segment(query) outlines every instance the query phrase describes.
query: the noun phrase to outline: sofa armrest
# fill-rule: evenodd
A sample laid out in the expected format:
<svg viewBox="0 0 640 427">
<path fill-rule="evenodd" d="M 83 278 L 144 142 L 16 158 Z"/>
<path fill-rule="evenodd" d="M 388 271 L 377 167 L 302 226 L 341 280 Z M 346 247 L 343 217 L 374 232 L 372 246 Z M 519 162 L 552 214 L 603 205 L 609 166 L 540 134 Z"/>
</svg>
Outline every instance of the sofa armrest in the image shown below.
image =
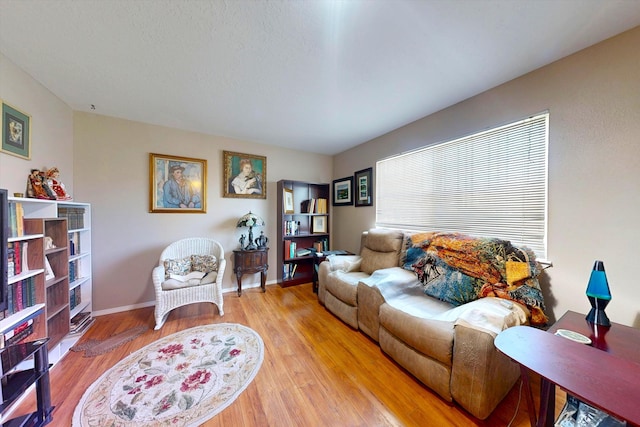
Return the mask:
<svg viewBox="0 0 640 427">
<path fill-rule="evenodd" d="M 363 258 L 359 255 L 332 255 L 327 257 L 323 263 L 327 261 L 330 272 L 340 270 L 347 272 L 360 271 L 360 266 Z"/>
</svg>

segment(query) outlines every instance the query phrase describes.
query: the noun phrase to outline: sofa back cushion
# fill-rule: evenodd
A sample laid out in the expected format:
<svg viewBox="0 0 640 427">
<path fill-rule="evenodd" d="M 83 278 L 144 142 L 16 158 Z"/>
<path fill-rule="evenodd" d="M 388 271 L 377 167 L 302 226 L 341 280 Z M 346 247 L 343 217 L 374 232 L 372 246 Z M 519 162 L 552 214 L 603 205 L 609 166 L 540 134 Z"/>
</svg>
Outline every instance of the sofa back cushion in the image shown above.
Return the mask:
<svg viewBox="0 0 640 427">
<path fill-rule="evenodd" d="M 367 234 L 361 252 L 362 260 L 361 267 L 361 271 L 371 275 L 375 270 L 399 266 L 400 252 L 402 248 L 404 234 L 399 231 L 379 229 L 370 229 Z"/>
</svg>

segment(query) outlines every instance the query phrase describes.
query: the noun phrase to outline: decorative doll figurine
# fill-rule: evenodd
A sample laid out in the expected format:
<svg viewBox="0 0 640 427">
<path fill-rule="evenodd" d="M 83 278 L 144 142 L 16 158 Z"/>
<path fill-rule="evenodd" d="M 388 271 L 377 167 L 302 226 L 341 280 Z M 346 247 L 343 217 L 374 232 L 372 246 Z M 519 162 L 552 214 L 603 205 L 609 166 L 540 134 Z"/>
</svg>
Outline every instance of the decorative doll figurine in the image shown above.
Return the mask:
<svg viewBox="0 0 640 427">
<path fill-rule="evenodd" d="M 56 196 L 54 192 L 48 186 L 45 178 L 44 173 L 37 169 L 32 169 L 30 174 L 28 178 L 27 189 L 27 197 L 42 199 L 51 199 L 55 200 Z"/>
<path fill-rule="evenodd" d="M 58 200 L 71 200 L 72 198 L 66 191 L 64 184 L 59 180 L 59 171 L 57 167 L 52 167 L 54 168 L 49 169 L 46 174 L 48 187 L 52 189 L 55 195 Z"/>
<path fill-rule="evenodd" d="M 240 249 L 244 251 L 245 245 L 246 236 L 243 234 L 242 234 L 239 240 L 240 245 Z"/>
</svg>

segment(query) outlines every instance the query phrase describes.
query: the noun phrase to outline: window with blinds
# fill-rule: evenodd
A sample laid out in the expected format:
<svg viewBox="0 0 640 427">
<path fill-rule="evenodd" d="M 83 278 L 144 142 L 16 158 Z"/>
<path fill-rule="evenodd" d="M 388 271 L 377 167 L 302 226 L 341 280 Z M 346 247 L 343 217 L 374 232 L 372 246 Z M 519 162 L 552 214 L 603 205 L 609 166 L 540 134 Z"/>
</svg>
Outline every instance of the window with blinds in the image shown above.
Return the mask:
<svg viewBox="0 0 640 427">
<path fill-rule="evenodd" d="M 381 227 L 407 230 L 459 232 L 475 236 L 495 237 L 509 240 L 513 243 L 531 248 L 540 259 L 546 259 L 547 189 L 548 112 L 533 117 L 466 137 L 426 147 L 378 161 L 376 167 L 376 226 Z"/>
</svg>

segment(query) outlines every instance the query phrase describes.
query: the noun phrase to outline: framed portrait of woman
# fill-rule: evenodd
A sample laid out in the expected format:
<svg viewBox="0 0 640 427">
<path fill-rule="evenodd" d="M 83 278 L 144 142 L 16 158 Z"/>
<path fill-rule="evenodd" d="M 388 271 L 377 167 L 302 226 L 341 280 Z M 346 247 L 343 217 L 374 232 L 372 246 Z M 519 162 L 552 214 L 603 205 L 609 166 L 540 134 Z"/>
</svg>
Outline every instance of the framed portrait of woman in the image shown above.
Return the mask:
<svg viewBox="0 0 640 427">
<path fill-rule="evenodd" d="M 247 198 L 266 199 L 267 185 L 267 161 L 265 156 L 223 151 L 223 196 L 233 198 Z"/>
</svg>

